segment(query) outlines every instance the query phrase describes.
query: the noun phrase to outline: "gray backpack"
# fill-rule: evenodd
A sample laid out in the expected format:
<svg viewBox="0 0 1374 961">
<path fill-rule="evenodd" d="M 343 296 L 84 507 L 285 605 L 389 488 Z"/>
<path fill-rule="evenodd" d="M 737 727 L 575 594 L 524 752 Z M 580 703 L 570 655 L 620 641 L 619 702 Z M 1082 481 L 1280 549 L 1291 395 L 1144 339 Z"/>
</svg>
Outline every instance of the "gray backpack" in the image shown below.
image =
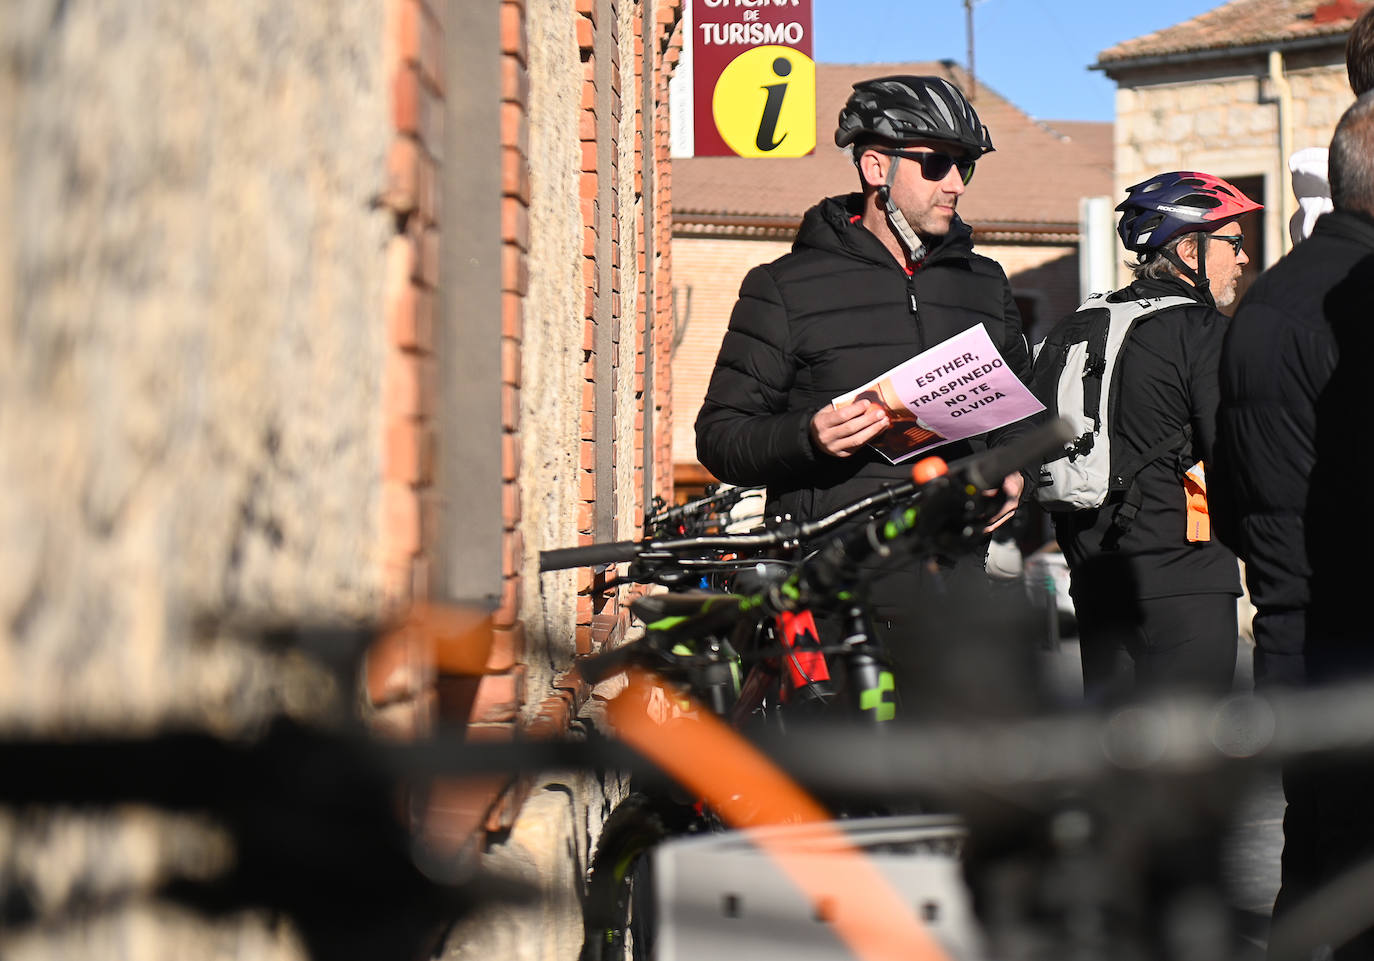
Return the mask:
<svg viewBox="0 0 1374 961">
<path fill-rule="evenodd" d="M 1111 439 L 1118 388 L 1117 363 L 1136 325 L 1162 309 L 1197 303 L 1185 297 L 1177 296 L 1109 303 L 1106 294 L 1094 294 L 1073 314 L 1061 321 L 1035 350 L 1030 389 L 1047 408 L 1048 416 L 1061 416 L 1072 424 L 1076 437 L 1063 451 L 1043 463 L 1034 495 L 1051 512 L 1094 509 L 1102 506 L 1113 492 L 1123 494 L 1117 525 L 1127 529 L 1140 505 L 1134 481 L 1141 468 L 1166 454 L 1182 450 L 1192 440 L 1189 427 L 1170 433 L 1128 463 L 1113 463 Z"/>
</svg>

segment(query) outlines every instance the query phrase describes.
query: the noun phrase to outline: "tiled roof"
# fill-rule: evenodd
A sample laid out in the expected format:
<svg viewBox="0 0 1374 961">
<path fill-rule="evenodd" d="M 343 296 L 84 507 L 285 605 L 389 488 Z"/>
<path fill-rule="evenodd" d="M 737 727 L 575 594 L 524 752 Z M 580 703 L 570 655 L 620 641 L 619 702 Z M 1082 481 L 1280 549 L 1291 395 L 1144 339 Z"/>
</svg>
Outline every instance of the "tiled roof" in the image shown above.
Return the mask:
<svg viewBox="0 0 1374 961">
<path fill-rule="evenodd" d="M 675 221 L 690 223 L 710 219 L 766 218 L 792 225 L 822 197 L 857 190 L 857 174 L 850 160 L 832 142 L 837 116 L 856 81 L 892 74 L 943 75 L 967 92 L 970 88 L 966 72 L 949 62 L 912 63 L 847 65 L 817 64 L 817 147 L 811 156 L 800 158 L 695 157 L 672 161 L 672 195 Z M 981 159 L 973 181 L 960 202 L 960 216 L 972 225 L 1012 224 L 1077 229 L 1079 197 L 1112 193 L 1112 125 L 1108 123 L 1037 123 L 986 85 L 978 83 L 975 105 L 998 150 Z"/>
<path fill-rule="evenodd" d="M 1236 47 L 1289 42 L 1348 33 L 1355 19 L 1351 13 L 1369 5 L 1349 0 L 1232 0 L 1227 3 L 1191 19 L 1155 32 L 1120 43 L 1099 53 L 1098 65 L 1105 67 L 1129 60 L 1203 51 L 1218 51 Z"/>
</svg>

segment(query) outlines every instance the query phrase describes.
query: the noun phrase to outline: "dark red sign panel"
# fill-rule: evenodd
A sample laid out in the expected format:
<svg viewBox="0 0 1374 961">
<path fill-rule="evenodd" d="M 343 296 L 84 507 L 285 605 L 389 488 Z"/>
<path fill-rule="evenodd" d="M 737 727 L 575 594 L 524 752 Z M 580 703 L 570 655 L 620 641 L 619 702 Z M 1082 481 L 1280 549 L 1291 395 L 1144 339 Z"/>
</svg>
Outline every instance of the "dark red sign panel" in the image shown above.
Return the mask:
<svg viewBox="0 0 1374 961">
<path fill-rule="evenodd" d="M 698 156 L 800 156 L 812 151 L 815 140 L 814 106 L 815 100 L 811 0 L 691 0 L 691 45 L 694 115 L 694 154 Z"/>
</svg>

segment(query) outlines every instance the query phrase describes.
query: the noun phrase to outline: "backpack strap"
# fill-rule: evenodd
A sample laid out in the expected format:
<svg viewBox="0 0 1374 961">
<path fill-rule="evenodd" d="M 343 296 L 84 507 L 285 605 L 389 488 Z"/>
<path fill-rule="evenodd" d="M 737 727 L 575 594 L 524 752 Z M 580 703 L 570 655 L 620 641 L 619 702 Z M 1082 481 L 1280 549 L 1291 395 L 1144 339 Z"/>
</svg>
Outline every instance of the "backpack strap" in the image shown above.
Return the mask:
<svg viewBox="0 0 1374 961">
<path fill-rule="evenodd" d="M 1119 532 L 1118 537 L 1130 530 L 1135 518 L 1141 507 L 1143 498 L 1137 482 L 1139 472 L 1145 467 L 1167 454 L 1172 453 L 1179 454 L 1192 440 L 1192 425 L 1188 424 L 1163 438 L 1123 466 L 1120 471 L 1111 475 L 1109 492 L 1125 492 L 1113 518 L 1113 525 Z"/>
<path fill-rule="evenodd" d="M 1111 389 L 1106 380 L 1111 332 L 1111 321 L 1089 336 L 1083 372 L 1083 413 L 1085 421 L 1091 420 L 1092 428 L 1077 439 L 1064 453 L 1071 458 L 1087 454 L 1094 445 L 1094 440 L 1102 427 L 1101 418 L 1103 389 Z M 1126 329 L 1121 333 L 1117 350 L 1123 350 L 1125 342 L 1138 323 L 1166 308 L 1196 303 L 1187 298 L 1176 295 L 1112 303 L 1108 301 L 1108 294 L 1094 294 L 1085 301 L 1078 311 L 1106 308 L 1115 316 L 1120 312 L 1126 319 Z M 1135 468 L 1136 472 L 1155 457 L 1150 457 Z"/>
<path fill-rule="evenodd" d="M 1142 505 L 1143 496 L 1137 483 L 1138 474 L 1145 467 L 1167 454 L 1180 453 L 1191 443 L 1192 433 L 1191 423 L 1164 437 L 1113 472 L 1109 479 L 1108 494 L 1119 493 L 1122 497 L 1112 521 L 1118 538 L 1129 531 Z M 1137 316 L 1132 317 L 1128 335 L 1137 323 L 1147 319 L 1170 307 L 1191 305 L 1196 302 L 1180 296 L 1174 295 L 1138 300 L 1131 306 Z"/>
</svg>

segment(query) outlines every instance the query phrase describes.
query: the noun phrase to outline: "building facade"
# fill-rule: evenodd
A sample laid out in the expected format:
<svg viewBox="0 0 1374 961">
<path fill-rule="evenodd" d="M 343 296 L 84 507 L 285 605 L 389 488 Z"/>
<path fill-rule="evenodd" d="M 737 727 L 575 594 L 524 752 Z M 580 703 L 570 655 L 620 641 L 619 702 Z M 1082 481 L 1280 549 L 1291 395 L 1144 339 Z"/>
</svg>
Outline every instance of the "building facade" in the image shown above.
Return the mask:
<svg viewBox="0 0 1374 961">
<path fill-rule="evenodd" d="M 559 733 L 596 719 L 597 701 L 571 670 L 577 655 L 619 639 L 627 622 L 622 593 L 602 591 L 590 571 L 538 575 L 538 550 L 634 536 L 646 502 L 671 490 L 669 207 L 667 84 L 680 49 L 679 0 L 389 1 L 378 4 L 98 4 L 40 0 L 18 6 L 0 27 L 7 62 L 0 103 L 16 135 L 0 144 L 0 190 L 10 215 L 0 235 L 0 469 L 7 491 L 0 514 L 0 714 L 8 736 L 140 736 L 173 727 L 250 740 L 270 716 L 320 723 L 340 706 L 387 737 L 413 738 L 441 730 L 475 742 Z M 159 811 L 81 815 L 0 807 L 3 892 L 27 891 L 42 925 L 0 930 L 1 953 L 36 958 L 302 957 L 299 934 L 264 911 L 207 920 L 156 895 L 188 832 Z M 552 897 L 452 932 L 446 957 L 574 958 L 580 941 L 576 903 L 588 849 L 620 783 L 575 772 L 547 778 L 498 777 L 415 787 L 409 799 L 416 833 L 448 869 L 484 863 L 545 883 Z M 264 628 L 344 626 L 381 633 L 358 676 L 311 669 L 301 651 L 258 644 Z M 112 883 L 111 909 L 90 916 L 80 900 Z"/>
<path fill-rule="evenodd" d="M 1190 20 L 1103 50 L 1095 66 L 1117 83 L 1115 138 L 1115 196 L 1151 174 L 1169 170 L 1202 170 L 1228 179 L 1266 207 L 1262 214 L 1248 215 L 1253 226 L 1246 226 L 1246 250 L 1256 267 L 1268 267 L 1291 247 L 1288 226 L 1297 209 L 1287 164 L 1293 152 L 1306 147 L 1327 147 L 1341 114 L 1354 100 L 1347 78 L 1344 51 L 1349 28 L 1368 3 L 1315 0 L 1234 0 Z M 1124 283 L 1125 266 L 1118 266 L 1118 279 Z"/>
</svg>

